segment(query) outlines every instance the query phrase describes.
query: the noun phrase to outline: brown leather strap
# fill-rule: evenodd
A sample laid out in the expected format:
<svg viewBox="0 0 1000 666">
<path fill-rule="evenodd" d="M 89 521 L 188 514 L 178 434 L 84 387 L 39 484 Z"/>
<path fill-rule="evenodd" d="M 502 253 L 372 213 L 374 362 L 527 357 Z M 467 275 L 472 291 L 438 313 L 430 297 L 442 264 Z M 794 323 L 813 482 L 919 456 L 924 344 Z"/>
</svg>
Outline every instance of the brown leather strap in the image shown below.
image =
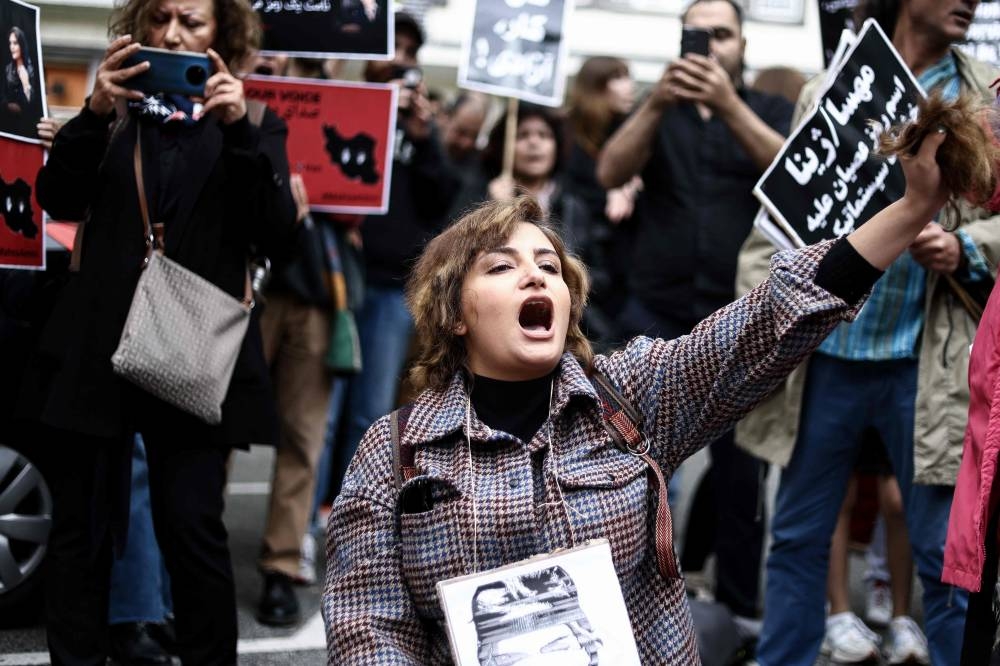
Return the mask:
<svg viewBox="0 0 1000 666">
<path fill-rule="evenodd" d="M 654 478 L 657 489 L 657 513 L 655 525 L 655 541 L 658 569 L 665 578 L 680 578 L 673 547 L 672 534 L 672 518 L 668 501 L 668 485 L 658 464 L 647 453 L 637 456 L 647 464 L 649 475 Z"/>
<path fill-rule="evenodd" d="M 601 405 L 603 422 L 606 430 L 620 449 L 641 459 L 646 463 L 651 484 L 655 486 L 657 497 L 657 514 L 655 524 L 655 545 L 658 571 L 666 578 L 679 578 L 680 574 L 673 547 L 672 532 L 672 518 L 668 501 L 668 485 L 659 465 L 649 454 L 649 446 L 640 429 L 640 416 L 610 381 L 601 373 L 595 370 L 591 378 L 597 390 Z"/>
<path fill-rule="evenodd" d="M 397 489 L 401 489 L 403 484 L 417 475 L 417 470 L 415 464 L 416 448 L 412 443 L 402 443 L 402 436 L 405 431 L 409 416 L 412 409 L 412 404 L 408 404 L 393 411 L 390 415 L 390 432 L 393 454 L 393 465 L 394 477 Z"/>
<path fill-rule="evenodd" d="M 152 223 L 149 212 L 143 175 L 143 168 L 141 156 L 141 127 L 137 126 L 136 142 L 133 153 L 133 162 L 141 215 L 143 223 L 144 236 L 147 248 L 144 265 L 148 263 L 149 259 L 154 251 L 158 252 L 162 255 L 165 251 L 164 238 L 164 225 L 160 223 Z M 245 272 L 245 280 L 244 297 L 241 302 L 245 307 L 254 308 L 254 303 L 251 279 L 248 266 Z"/>
</svg>

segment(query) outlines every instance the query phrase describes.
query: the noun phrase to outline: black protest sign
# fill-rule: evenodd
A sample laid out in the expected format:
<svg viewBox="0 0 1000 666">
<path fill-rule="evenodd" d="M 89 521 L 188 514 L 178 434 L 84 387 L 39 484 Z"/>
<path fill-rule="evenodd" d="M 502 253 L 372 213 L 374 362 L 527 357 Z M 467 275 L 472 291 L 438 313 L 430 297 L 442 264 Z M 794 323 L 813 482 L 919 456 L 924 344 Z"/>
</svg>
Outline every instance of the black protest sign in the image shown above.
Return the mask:
<svg viewBox="0 0 1000 666">
<path fill-rule="evenodd" d="M 471 36 L 465 43 L 460 63 L 458 86 L 551 106 L 561 106 L 564 86 L 563 66 L 565 59 L 564 29 L 572 0 L 476 0 Z"/>
<path fill-rule="evenodd" d="M 876 23 L 869 19 L 826 90 L 819 97 L 811 112 L 789 138 L 754 190 L 776 221 L 797 245 L 806 245 L 847 234 L 884 207 L 901 196 L 905 188 L 905 180 L 895 158 L 884 159 L 874 154 L 880 129 L 914 118 L 923 92 Z"/>
<path fill-rule="evenodd" d="M 973 57 L 1000 67 L 1000 0 L 982 0 L 975 12 L 974 18 L 966 34 L 967 41 L 959 45 L 961 49 Z"/>
<path fill-rule="evenodd" d="M 391 59 L 393 52 L 393 0 L 251 0 L 253 8 L 260 17 L 263 29 L 262 53 L 279 53 L 303 57 L 357 59 Z"/>
<path fill-rule="evenodd" d="M 824 67 L 829 67 L 844 29 L 854 30 L 853 11 L 860 0 L 818 0 L 821 34 L 824 62 Z"/>
</svg>

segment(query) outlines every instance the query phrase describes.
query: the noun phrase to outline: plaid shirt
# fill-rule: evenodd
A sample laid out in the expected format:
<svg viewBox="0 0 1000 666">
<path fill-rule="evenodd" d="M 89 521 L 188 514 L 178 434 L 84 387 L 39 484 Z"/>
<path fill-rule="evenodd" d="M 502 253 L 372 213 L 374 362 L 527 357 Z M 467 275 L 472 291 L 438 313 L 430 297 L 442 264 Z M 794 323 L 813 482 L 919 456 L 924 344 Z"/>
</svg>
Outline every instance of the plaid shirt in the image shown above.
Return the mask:
<svg viewBox="0 0 1000 666">
<path fill-rule="evenodd" d="M 528 443 L 490 428 L 471 413 L 471 454 L 466 444 L 467 392 L 461 372 L 445 390 L 427 390 L 416 399 L 402 441 L 415 444 L 418 477 L 405 483 L 431 483 L 434 508 L 422 513 L 399 513 L 388 418 L 377 420 L 361 442 L 331 516 L 328 529 L 327 576 L 323 598 L 330 664 L 451 664 L 447 635 L 435 589 L 437 581 L 505 565 L 540 553 L 598 538 L 608 539 L 640 653 L 644 664 L 694 664 L 699 660 L 683 579 L 665 579 L 656 571 L 654 538 L 655 498 L 647 483 L 645 463 L 617 449 L 604 429 L 597 394 L 577 360 L 566 353 L 557 372 L 550 418 Z M 666 474 L 729 428 L 777 385 L 841 321 L 854 316 L 857 310 L 811 282 L 829 242 L 801 250 L 775 254 L 769 279 L 741 299 L 704 320 L 689 336 L 669 341 L 638 337 L 612 356 L 598 356 L 594 362 L 641 414 L 653 454 Z"/>
</svg>

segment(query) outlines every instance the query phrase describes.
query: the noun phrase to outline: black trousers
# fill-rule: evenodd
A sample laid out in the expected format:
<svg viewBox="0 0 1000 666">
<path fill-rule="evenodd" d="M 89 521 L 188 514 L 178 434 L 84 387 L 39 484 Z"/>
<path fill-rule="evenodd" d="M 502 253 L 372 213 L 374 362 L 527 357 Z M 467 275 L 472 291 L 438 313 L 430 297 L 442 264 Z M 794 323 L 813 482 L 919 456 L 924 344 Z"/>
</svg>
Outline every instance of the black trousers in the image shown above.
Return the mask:
<svg viewBox="0 0 1000 666">
<path fill-rule="evenodd" d="M 753 617 L 757 614 L 765 525 L 763 493 L 767 464 L 735 446 L 733 432 L 729 431 L 710 445 L 711 464 L 695 494 L 686 528 L 681 563 L 682 569 L 700 570 L 708 553 L 714 552 L 716 557 L 716 580 L 715 597 L 737 615 Z M 657 316 L 633 296 L 628 299 L 619 316 L 620 331 L 626 339 L 636 335 L 648 335 L 666 339 L 671 339 L 687 334 L 697 322 L 685 322 Z"/>
<path fill-rule="evenodd" d="M 46 433 L 44 446 L 34 448 L 34 456 L 53 494 L 53 522 L 46 562 L 45 580 L 47 637 L 53 665 L 104 665 L 107 655 L 108 592 L 114 544 L 120 546 L 124 531 L 116 528 L 127 511 L 132 436 L 118 441 L 92 438 L 64 432 Z M 165 426 L 141 428 L 148 459 L 154 528 L 171 580 L 179 655 L 185 665 L 236 664 L 237 631 L 235 591 L 225 526 L 222 521 L 228 448 L 208 445 L 201 428 Z"/>
<path fill-rule="evenodd" d="M 998 568 L 1000 557 L 996 543 L 1000 521 L 1000 506 L 989 516 L 985 542 L 985 558 L 980 591 L 969 594 L 961 658 L 961 666 L 982 666 L 1000 664 L 1000 655 L 994 653 L 993 648 L 997 633 L 997 624 L 994 613 L 994 596 L 998 575 Z M 995 497 L 1000 490 L 1000 475 L 995 475 L 991 496 Z"/>
<path fill-rule="evenodd" d="M 767 464 L 735 446 L 733 431 L 729 431 L 710 445 L 711 463 L 697 488 L 688 517 L 681 561 L 682 569 L 701 570 L 708 554 L 714 551 L 716 558 L 716 575 L 715 598 L 737 615 L 755 617 L 757 612 L 765 526 L 764 484 Z"/>
</svg>

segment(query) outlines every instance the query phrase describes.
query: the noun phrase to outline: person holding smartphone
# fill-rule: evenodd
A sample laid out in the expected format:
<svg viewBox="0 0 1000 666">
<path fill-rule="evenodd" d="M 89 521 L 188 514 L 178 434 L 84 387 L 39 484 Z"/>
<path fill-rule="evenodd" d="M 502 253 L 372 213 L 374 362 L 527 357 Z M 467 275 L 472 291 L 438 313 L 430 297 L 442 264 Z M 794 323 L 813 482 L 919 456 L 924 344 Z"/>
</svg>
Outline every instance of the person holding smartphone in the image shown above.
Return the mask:
<svg viewBox="0 0 1000 666">
<path fill-rule="evenodd" d="M 597 177 L 603 188 L 621 187 L 639 174 L 644 184 L 642 199 L 637 205 L 635 239 L 629 293 L 619 314 L 620 340 L 644 332 L 670 339 L 688 333 L 699 320 L 733 300 L 737 253 L 750 230 L 759 205 L 751 194 L 754 184 L 779 151 L 794 109 L 789 101 L 747 89 L 742 81 L 745 45 L 742 6 L 731 0 L 694 0 L 681 18 L 684 26 L 683 55 L 670 63 L 649 95 L 604 146 L 598 160 Z M 692 523 L 707 525 L 717 559 L 716 597 L 738 616 L 752 618 L 758 614 L 758 588 L 764 525 L 762 502 L 764 468 L 758 460 L 736 449 L 730 431 L 712 445 L 711 480 L 718 512 Z"/>
<path fill-rule="evenodd" d="M 52 490 L 54 506 L 45 580 L 48 644 L 53 664 L 103 664 L 108 654 L 108 584 L 113 552 L 125 546 L 122 517 L 127 515 L 129 463 L 135 433 L 141 433 L 146 447 L 154 528 L 170 577 L 176 624 L 177 652 L 184 664 L 236 664 L 237 628 L 235 589 L 223 513 L 226 467 L 232 448 L 276 441 L 277 421 L 255 308 L 244 338 L 218 425 L 210 425 L 119 378 L 109 362 L 119 342 L 147 252 L 140 201 L 145 197 L 151 222 L 163 225 L 162 248 L 166 256 L 238 299 L 244 296 L 250 248 L 273 257 L 285 250 L 295 227 L 295 207 L 289 188 L 285 123 L 272 112 L 247 102 L 242 82 L 230 72 L 255 49 L 260 33 L 259 20 L 246 0 L 129 0 L 116 7 L 110 30 L 113 37 L 97 69 L 94 88 L 81 112 L 60 128 L 37 181 L 37 201 L 54 219 L 85 221 L 78 271 L 62 293 L 39 340 L 39 349 L 22 394 L 25 410 L 52 431 L 40 438 L 40 464 Z M 124 64 L 142 46 L 208 55 L 213 69 L 199 98 L 134 89 L 131 78 L 150 69 L 149 61 Z"/>
</svg>

